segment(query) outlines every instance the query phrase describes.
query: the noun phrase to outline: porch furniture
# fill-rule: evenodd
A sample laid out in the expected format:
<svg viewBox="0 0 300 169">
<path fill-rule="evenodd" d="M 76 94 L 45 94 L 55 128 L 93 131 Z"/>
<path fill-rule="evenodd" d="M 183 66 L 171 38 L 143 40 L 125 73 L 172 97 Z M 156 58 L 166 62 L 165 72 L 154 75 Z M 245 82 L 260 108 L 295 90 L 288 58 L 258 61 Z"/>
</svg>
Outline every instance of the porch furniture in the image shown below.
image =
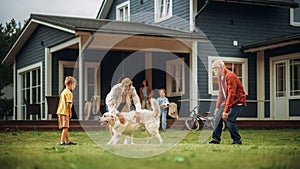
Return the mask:
<svg viewBox="0 0 300 169">
<path fill-rule="evenodd" d="M 34 103 L 36 104 L 26 104 L 26 111 L 27 115 L 28 115 L 30 116 L 30 120 L 33 120 L 33 116 L 35 116 L 35 120 L 38 120 L 39 118 L 39 116 L 41 112 L 41 106 L 42 105 L 38 104 Z"/>
<path fill-rule="evenodd" d="M 46 96 L 47 103 L 48 107 L 48 115 L 51 115 L 52 117 L 52 119 L 56 119 L 57 118 L 57 114 L 56 113 L 60 97 L 58 96 Z"/>
</svg>

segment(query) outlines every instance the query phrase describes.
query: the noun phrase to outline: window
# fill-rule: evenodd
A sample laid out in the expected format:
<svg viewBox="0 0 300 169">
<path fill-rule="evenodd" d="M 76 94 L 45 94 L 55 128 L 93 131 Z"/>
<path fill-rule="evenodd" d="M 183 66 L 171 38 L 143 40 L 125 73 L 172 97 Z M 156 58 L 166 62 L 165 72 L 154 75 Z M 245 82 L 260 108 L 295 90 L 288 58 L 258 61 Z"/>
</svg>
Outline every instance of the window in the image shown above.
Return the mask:
<svg viewBox="0 0 300 169">
<path fill-rule="evenodd" d="M 290 24 L 293 26 L 300 26 L 300 8 L 291 8 L 290 11 Z M 294 1 L 300 5 L 300 0 L 294 0 Z"/>
<path fill-rule="evenodd" d="M 35 104 L 33 103 L 40 104 L 41 102 L 41 80 L 40 68 L 37 68 L 35 69 L 20 73 L 21 79 L 21 113 L 22 119 L 29 119 L 29 117 L 27 117 L 26 108 L 26 104 Z"/>
<path fill-rule="evenodd" d="M 184 60 L 180 58 L 178 59 L 171 60 L 166 62 L 167 66 L 167 73 L 166 84 L 167 84 L 166 88 L 168 96 L 181 96 L 184 94 L 185 90 L 185 80 L 184 73 L 185 75 L 184 66 Z"/>
<path fill-rule="evenodd" d="M 285 97 L 286 95 L 286 63 L 284 62 L 280 63 L 277 63 L 276 66 L 276 97 Z"/>
<path fill-rule="evenodd" d="M 129 1 L 125 1 L 127 2 L 122 3 L 118 5 L 117 4 L 116 11 L 116 20 L 125 21 L 130 21 L 130 8 Z"/>
<path fill-rule="evenodd" d="M 208 60 L 208 67 L 209 83 L 208 81 L 209 94 L 216 95 L 218 95 L 218 77 L 212 74 L 212 64 L 215 60 L 220 59 L 221 59 L 224 61 L 226 68 L 230 70 L 236 74 L 242 83 L 246 93 L 247 95 L 248 91 L 247 78 L 247 74 L 248 66 L 247 59 L 243 58 L 239 58 L 221 57 L 209 57 Z"/>
<path fill-rule="evenodd" d="M 155 2 L 155 22 L 160 22 L 164 20 L 168 19 L 172 17 L 172 0 L 157 0 L 153 1 Z"/>
<path fill-rule="evenodd" d="M 291 59 L 290 62 L 290 96 L 300 96 L 300 58 L 296 58 L 298 59 Z"/>
</svg>

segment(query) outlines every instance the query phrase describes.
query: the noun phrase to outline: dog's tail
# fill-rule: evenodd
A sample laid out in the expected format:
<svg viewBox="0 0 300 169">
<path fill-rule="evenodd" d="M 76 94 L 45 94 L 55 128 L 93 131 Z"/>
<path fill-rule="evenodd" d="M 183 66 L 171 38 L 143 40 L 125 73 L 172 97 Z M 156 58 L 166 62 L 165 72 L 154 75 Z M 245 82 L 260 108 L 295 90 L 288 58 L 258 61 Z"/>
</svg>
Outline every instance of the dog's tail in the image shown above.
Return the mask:
<svg viewBox="0 0 300 169">
<path fill-rule="evenodd" d="M 157 102 L 154 98 L 151 98 L 150 103 L 151 101 L 151 107 L 154 112 L 153 116 L 154 114 L 154 117 L 160 117 L 161 111 L 159 106 Z"/>
</svg>

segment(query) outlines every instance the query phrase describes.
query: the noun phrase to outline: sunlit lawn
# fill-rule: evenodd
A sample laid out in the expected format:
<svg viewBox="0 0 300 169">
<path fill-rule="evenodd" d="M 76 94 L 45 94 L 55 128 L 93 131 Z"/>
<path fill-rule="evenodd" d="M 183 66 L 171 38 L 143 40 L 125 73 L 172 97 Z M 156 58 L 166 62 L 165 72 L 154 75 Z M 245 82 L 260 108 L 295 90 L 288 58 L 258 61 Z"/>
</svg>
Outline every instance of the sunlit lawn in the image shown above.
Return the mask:
<svg viewBox="0 0 300 169">
<path fill-rule="evenodd" d="M 92 169 L 96 168 L 119 169 L 142 169 L 147 168 L 151 169 L 168 168 L 188 169 L 215 168 L 224 168 L 281 169 L 300 169 L 300 129 L 285 129 L 283 130 L 240 130 L 244 143 L 243 145 L 231 145 L 231 140 L 228 131 L 224 131 L 222 138 L 222 144 L 218 145 L 211 145 L 207 144 L 208 139 L 201 143 L 199 141 L 200 131 L 189 132 L 179 143 L 169 149 L 168 145 L 172 145 L 176 142 L 169 136 L 180 135 L 182 131 L 170 130 L 169 133 L 162 135 L 165 141 L 163 145 L 158 145 L 156 139 L 149 145 L 145 145 L 141 143 L 134 145 L 124 145 L 120 143 L 114 146 L 104 147 L 97 145 L 108 141 L 107 131 L 93 131 L 94 134 L 83 132 L 70 131 L 70 139 L 80 144 L 73 146 L 59 146 L 60 131 L 28 131 L 0 132 L 0 169 L 43 169 L 49 169 L 53 168 L 60 169 Z M 115 150 L 122 149 L 130 151 L 130 149 L 143 150 L 147 151 L 152 148 L 155 153 L 156 149 L 153 147 L 160 148 L 167 147 L 168 151 L 162 153 L 151 157 L 143 158 L 132 158 L 116 155 Z M 103 135 L 103 140 L 94 141 L 97 136 Z"/>
</svg>

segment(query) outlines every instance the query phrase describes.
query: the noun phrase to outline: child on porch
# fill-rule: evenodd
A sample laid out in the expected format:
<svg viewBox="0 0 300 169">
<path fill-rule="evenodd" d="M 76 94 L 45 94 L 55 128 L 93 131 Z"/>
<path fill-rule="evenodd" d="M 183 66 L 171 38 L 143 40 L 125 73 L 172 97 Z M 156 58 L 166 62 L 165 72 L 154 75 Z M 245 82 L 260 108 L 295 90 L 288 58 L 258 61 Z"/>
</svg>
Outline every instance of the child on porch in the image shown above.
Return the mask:
<svg viewBox="0 0 300 169">
<path fill-rule="evenodd" d="M 165 89 L 160 89 L 159 92 L 160 97 L 158 98 L 157 99 L 158 104 L 160 105 L 161 111 L 161 127 L 164 133 L 166 131 L 167 123 L 166 125 L 167 115 L 167 109 L 169 102 L 168 98 L 166 96 L 165 97 L 166 93 Z"/>
<path fill-rule="evenodd" d="M 69 139 L 69 135 L 68 131 L 69 127 L 69 122 L 72 116 L 72 112 L 73 96 L 72 91 L 75 89 L 76 85 L 76 80 L 75 78 L 71 76 L 67 76 L 65 79 L 65 84 L 66 88 L 61 93 L 57 111 L 59 129 L 62 129 L 62 133 L 60 143 L 60 145 L 75 145 L 78 143 L 71 142 Z"/>
</svg>

